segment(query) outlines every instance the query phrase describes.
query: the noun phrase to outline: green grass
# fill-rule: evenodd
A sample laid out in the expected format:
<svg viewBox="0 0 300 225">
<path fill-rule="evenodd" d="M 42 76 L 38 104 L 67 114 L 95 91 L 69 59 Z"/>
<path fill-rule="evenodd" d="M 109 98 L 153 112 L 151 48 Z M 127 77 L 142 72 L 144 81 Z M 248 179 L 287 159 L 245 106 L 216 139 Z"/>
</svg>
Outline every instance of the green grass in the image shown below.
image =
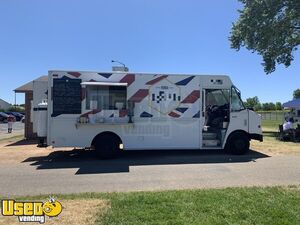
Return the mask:
<svg viewBox="0 0 300 225">
<path fill-rule="evenodd" d="M 281 123 L 282 125 L 282 121 L 270 120 L 262 120 L 262 126 L 264 131 L 264 128 L 270 129 L 278 131 L 278 127 Z"/>
<path fill-rule="evenodd" d="M 289 187 L 262 187 L 240 188 L 212 189 L 172 191 L 154 192 L 113 193 L 109 194 L 99 194 L 95 193 L 67 195 L 57 195 L 58 199 L 64 199 L 97 198 L 106 199 L 111 202 L 111 207 L 104 216 L 100 211 L 95 224 L 102 225 L 118 225 L 123 224 L 138 225 L 142 224 L 153 225 L 173 225 L 190 224 L 217 225 L 235 224 L 248 225 L 255 224 L 290 225 L 299 224 L 300 220 L 300 186 L 291 186 Z M 45 196 L 36 196 L 34 199 L 45 199 Z M 34 198 L 30 197 L 25 200 Z"/>
<path fill-rule="evenodd" d="M 284 113 L 288 112 L 284 110 L 281 111 L 258 111 L 257 113 L 261 114 L 262 118 L 262 124 L 263 128 L 265 128 L 275 130 L 277 131 L 278 129 L 278 125 L 283 123 Z"/>
</svg>

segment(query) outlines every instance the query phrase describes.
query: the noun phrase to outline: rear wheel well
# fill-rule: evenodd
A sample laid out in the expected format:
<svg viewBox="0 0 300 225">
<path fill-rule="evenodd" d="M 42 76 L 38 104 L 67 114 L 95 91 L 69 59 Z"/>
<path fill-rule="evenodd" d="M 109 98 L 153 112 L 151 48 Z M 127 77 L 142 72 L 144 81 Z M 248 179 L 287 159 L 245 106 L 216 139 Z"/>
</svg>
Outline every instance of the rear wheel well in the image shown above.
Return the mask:
<svg viewBox="0 0 300 225">
<path fill-rule="evenodd" d="M 94 137 L 92 141 L 91 146 L 94 147 L 97 140 L 98 139 L 105 136 L 107 137 L 108 136 L 112 138 L 114 138 L 112 137 L 116 138 L 117 141 L 118 139 L 119 144 L 122 144 L 122 140 L 118 135 L 113 132 L 107 131 L 103 132 L 102 132 L 98 134 Z"/>
</svg>

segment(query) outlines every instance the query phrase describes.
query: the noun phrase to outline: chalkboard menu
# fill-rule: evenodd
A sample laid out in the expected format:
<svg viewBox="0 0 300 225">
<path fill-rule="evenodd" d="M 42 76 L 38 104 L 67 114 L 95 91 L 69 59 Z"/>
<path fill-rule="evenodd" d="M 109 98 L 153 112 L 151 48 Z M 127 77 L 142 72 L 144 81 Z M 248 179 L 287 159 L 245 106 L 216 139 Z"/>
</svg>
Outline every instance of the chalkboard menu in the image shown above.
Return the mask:
<svg viewBox="0 0 300 225">
<path fill-rule="evenodd" d="M 64 78 L 54 78 L 53 81 L 53 90 L 52 94 L 53 104 L 53 110 L 52 117 L 54 117 L 63 114 L 81 114 L 81 79 L 73 79 L 66 77 L 62 77 Z"/>
</svg>

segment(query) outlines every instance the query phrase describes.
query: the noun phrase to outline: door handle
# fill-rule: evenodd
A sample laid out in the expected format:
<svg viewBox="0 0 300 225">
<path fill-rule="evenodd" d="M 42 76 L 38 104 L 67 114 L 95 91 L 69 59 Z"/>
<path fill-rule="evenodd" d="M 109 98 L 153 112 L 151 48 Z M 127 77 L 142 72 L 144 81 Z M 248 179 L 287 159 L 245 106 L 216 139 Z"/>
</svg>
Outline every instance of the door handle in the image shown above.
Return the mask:
<svg viewBox="0 0 300 225">
<path fill-rule="evenodd" d="M 237 116 L 232 116 L 232 118 L 237 118 Z"/>
</svg>

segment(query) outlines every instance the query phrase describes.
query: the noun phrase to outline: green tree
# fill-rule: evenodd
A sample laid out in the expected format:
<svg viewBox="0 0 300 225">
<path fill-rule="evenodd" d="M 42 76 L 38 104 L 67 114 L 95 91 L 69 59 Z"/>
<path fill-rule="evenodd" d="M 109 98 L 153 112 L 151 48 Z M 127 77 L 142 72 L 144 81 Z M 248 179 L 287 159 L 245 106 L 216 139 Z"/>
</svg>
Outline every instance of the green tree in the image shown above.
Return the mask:
<svg viewBox="0 0 300 225">
<path fill-rule="evenodd" d="M 275 104 L 271 102 L 267 103 L 263 103 L 262 106 L 262 110 L 267 111 L 275 110 L 276 108 Z"/>
<path fill-rule="evenodd" d="M 262 110 L 262 106 L 261 103 L 259 103 L 255 105 L 254 108 L 255 111 L 259 111 Z"/>
<path fill-rule="evenodd" d="M 262 103 L 262 110 L 264 111 L 268 111 L 269 109 L 269 104 L 267 103 Z"/>
<path fill-rule="evenodd" d="M 300 89 L 295 89 L 297 90 L 294 90 L 293 94 L 293 98 L 296 99 L 300 98 Z"/>
<path fill-rule="evenodd" d="M 270 102 L 269 105 L 269 110 L 276 110 L 276 107 L 274 103 Z"/>
<path fill-rule="evenodd" d="M 276 68 L 276 64 L 284 64 L 287 68 L 294 59 L 293 55 L 293 51 L 297 50 L 297 47 L 300 43 L 300 0 L 237 0 L 244 5 L 243 10 L 239 10 L 240 15 L 238 21 L 234 23 L 231 31 L 231 35 L 229 39 L 231 43 L 231 47 L 238 50 L 242 47 L 246 47 L 247 49 L 257 53 L 262 56 L 263 60 L 264 71 L 268 74 L 274 72 Z"/>
<path fill-rule="evenodd" d="M 21 107 L 17 106 L 15 106 L 17 107 L 13 106 L 11 107 L 6 111 L 17 112 L 25 112 L 25 109 Z"/>
<path fill-rule="evenodd" d="M 282 110 L 282 106 L 281 102 L 276 102 L 275 107 L 276 110 Z"/>
<path fill-rule="evenodd" d="M 258 98 L 256 95 L 255 97 L 249 98 L 246 99 L 245 106 L 248 107 L 253 108 L 258 104 L 260 103 Z"/>
</svg>

